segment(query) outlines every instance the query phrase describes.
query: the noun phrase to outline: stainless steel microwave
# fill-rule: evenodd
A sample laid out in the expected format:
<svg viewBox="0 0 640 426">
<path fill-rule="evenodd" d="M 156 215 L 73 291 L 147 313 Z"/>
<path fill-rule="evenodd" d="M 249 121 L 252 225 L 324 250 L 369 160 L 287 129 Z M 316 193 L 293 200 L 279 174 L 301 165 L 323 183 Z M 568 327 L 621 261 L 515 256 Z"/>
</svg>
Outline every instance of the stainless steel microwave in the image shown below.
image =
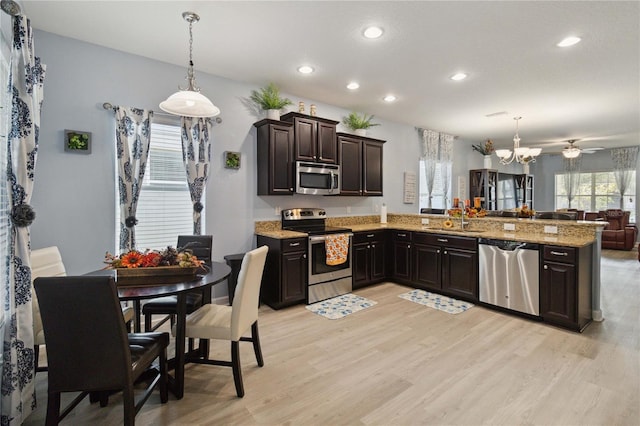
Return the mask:
<svg viewBox="0 0 640 426">
<path fill-rule="evenodd" d="M 296 164 L 296 193 L 312 195 L 339 195 L 341 190 L 340 177 L 340 165 L 306 162 L 298 161 Z"/>
</svg>

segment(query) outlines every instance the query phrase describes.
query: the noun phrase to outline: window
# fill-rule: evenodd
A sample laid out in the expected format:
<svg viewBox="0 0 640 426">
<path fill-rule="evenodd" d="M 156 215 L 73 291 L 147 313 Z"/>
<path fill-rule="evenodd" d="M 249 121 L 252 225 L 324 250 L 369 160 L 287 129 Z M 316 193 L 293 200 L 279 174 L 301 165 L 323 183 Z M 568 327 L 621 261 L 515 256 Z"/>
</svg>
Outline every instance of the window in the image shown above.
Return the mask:
<svg viewBox="0 0 640 426">
<path fill-rule="evenodd" d="M 620 208 L 620 197 L 615 179 L 614 172 L 592 172 L 590 173 L 580 173 L 578 187 L 576 196 L 572 201 L 571 207 L 576 209 L 595 212 L 612 208 Z M 636 190 L 636 171 L 632 171 L 629 188 L 626 192 L 624 199 L 623 209 L 631 211 L 630 222 L 635 222 Z M 565 174 L 561 173 L 555 175 L 555 209 L 568 208 L 568 199 L 564 184 L 565 180 Z"/>
<path fill-rule="evenodd" d="M 182 156 L 181 139 L 181 130 L 179 125 L 175 123 L 170 124 L 152 122 L 151 127 L 151 134 L 149 156 L 138 203 L 136 216 L 138 220 L 136 227 L 136 249 L 143 251 L 147 249 L 162 249 L 168 246 L 176 247 L 178 235 L 193 235 L 193 208 L 188 188 L 185 169 Z M 115 230 L 119 234 L 119 223 Z M 119 206 L 116 206 L 117 212 L 119 218 Z M 117 235 L 116 241 L 120 241 Z"/>
<path fill-rule="evenodd" d="M 431 207 L 443 209 L 446 208 L 445 203 L 444 185 L 442 178 L 442 170 L 443 162 L 437 162 L 435 170 L 432 194 Z M 426 166 L 425 161 L 420 160 L 420 177 L 419 186 L 420 190 L 419 205 L 420 209 L 429 207 L 429 203 L 426 182 L 426 172 L 425 170 Z M 448 200 L 452 200 L 449 196 Z"/>
</svg>

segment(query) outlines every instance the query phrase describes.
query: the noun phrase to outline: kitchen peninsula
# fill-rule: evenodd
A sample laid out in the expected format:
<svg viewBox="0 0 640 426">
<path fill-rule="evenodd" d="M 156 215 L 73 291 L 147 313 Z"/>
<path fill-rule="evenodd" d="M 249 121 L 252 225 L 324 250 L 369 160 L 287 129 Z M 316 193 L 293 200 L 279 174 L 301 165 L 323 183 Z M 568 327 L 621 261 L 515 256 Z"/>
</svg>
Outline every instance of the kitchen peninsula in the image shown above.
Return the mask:
<svg viewBox="0 0 640 426">
<path fill-rule="evenodd" d="M 605 224 L 601 222 L 490 217 L 466 219 L 465 229 L 461 230 L 461 219 L 453 219 L 453 228 L 445 228 L 443 224 L 448 217 L 443 215 L 417 214 L 388 214 L 388 223 L 381 224 L 379 215 L 327 218 L 327 225 L 349 228 L 354 232 L 353 269 L 354 288 L 388 280 L 478 303 L 478 239 L 490 239 L 539 244 L 540 248 L 540 314 L 529 317 L 577 331 L 582 330 L 591 320 L 602 321 L 600 306 L 600 250 L 601 232 Z M 304 233 L 281 230 L 279 221 L 263 221 L 255 223 L 255 233 L 260 236 L 287 241 L 307 237 Z M 266 287 L 275 283 L 264 283 Z M 305 301 L 299 298 L 296 303 Z"/>
</svg>

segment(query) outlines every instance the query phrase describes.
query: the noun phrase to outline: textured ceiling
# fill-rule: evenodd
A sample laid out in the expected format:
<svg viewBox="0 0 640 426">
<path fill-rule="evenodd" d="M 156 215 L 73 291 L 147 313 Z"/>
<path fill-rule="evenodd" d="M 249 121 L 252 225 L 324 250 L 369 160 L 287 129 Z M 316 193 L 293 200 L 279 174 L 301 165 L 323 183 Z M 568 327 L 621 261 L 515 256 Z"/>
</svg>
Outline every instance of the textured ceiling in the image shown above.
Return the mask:
<svg viewBox="0 0 640 426">
<path fill-rule="evenodd" d="M 283 92 L 371 114 L 402 123 L 443 131 L 477 143 L 490 137 L 498 147 L 510 147 L 515 127 L 513 116 L 523 116 L 519 127 L 523 145 L 543 147 L 545 151 L 560 150 L 566 139 L 578 139 L 581 147 L 614 147 L 640 144 L 640 2 L 542 1 L 487 2 L 359 1 L 257 1 L 22 1 L 23 8 L 35 28 L 178 65 L 186 65 L 188 29 L 180 14 L 188 9 L 199 14 L 202 20 L 194 26 L 194 59 L 196 70 L 260 86 L 273 80 Z M 378 40 L 365 40 L 360 34 L 369 23 L 382 26 L 386 33 Z M 577 46 L 561 49 L 554 45 L 567 35 L 577 35 L 584 39 Z M 296 73 L 296 67 L 306 62 L 317 70 L 309 76 Z M 453 82 L 448 77 L 461 69 L 470 75 L 463 82 Z M 344 87 L 351 80 L 359 81 L 362 87 L 353 93 Z M 389 92 L 399 98 L 391 105 L 381 100 Z M 503 111 L 507 113 L 489 118 L 485 115 Z"/>
</svg>

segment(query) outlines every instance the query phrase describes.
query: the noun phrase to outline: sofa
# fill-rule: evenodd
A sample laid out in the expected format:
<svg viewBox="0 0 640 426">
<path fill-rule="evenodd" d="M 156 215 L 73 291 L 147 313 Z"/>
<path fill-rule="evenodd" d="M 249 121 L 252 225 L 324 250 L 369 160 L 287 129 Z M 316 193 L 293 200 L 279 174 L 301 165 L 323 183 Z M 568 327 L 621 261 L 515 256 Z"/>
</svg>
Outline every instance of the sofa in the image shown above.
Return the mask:
<svg viewBox="0 0 640 426">
<path fill-rule="evenodd" d="M 602 232 L 602 249 L 631 250 L 635 247 L 638 231 L 636 224 L 630 224 L 629 221 L 630 212 L 619 209 L 610 209 L 599 212 L 599 217 L 608 223 Z"/>
</svg>

